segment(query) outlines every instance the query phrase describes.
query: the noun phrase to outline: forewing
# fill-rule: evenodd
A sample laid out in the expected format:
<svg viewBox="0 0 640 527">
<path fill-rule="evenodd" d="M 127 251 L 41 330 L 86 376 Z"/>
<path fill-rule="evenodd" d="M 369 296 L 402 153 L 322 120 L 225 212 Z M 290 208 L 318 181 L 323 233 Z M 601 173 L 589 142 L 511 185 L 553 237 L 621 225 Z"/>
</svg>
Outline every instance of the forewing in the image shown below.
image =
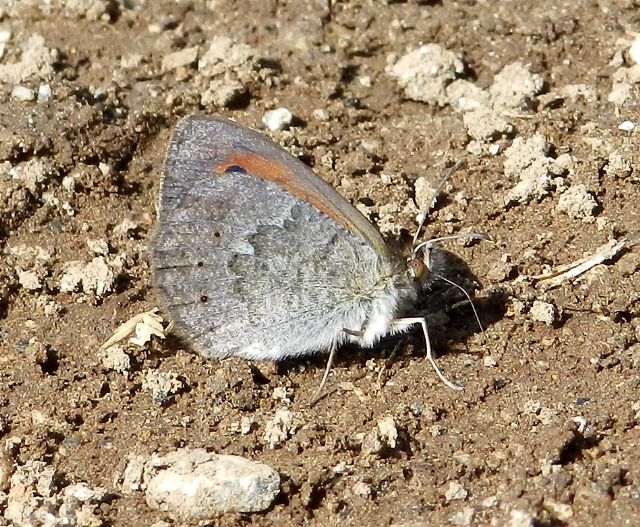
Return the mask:
<svg viewBox="0 0 640 527">
<path fill-rule="evenodd" d="M 310 204 L 352 234 L 363 237 L 376 252 L 388 258 L 387 247 L 380 234 L 367 219 L 333 188 L 317 176 L 310 168 L 277 145 L 257 132 L 229 120 L 212 116 L 191 116 L 178 123 L 167 155 L 164 178 L 169 179 L 176 189 L 186 188 L 195 180 L 204 175 L 223 175 L 229 168 L 239 167 L 254 176 L 273 183 L 299 199 Z"/>
</svg>

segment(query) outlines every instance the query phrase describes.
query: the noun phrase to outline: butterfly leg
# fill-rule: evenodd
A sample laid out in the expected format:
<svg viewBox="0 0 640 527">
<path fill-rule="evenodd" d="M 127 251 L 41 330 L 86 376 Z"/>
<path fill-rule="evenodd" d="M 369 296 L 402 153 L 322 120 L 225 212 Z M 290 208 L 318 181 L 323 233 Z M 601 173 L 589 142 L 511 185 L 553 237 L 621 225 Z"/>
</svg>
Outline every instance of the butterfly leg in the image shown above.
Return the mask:
<svg viewBox="0 0 640 527">
<path fill-rule="evenodd" d="M 326 384 L 330 371 L 331 371 L 337 348 L 337 343 L 335 342 L 331 345 L 329 356 L 325 370 L 321 382 L 312 399 L 309 404 L 311 406 L 315 405 L 315 403 L 319 400 L 323 390 Z"/>
<path fill-rule="evenodd" d="M 426 319 L 421 317 L 409 317 L 397 319 L 392 321 L 391 330 L 394 333 L 401 332 L 414 325 L 421 325 L 426 345 L 427 357 L 438 376 L 444 384 L 450 388 L 457 390 L 462 390 L 462 387 L 448 380 L 438 367 L 433 356 Z"/>
<path fill-rule="evenodd" d="M 384 385 L 387 381 L 386 376 L 387 371 L 392 364 L 395 358 L 398 351 L 405 341 L 405 339 L 402 339 L 397 342 L 389 356 L 385 359 L 378 373 L 377 382 L 377 391 L 381 392 Z"/>
</svg>

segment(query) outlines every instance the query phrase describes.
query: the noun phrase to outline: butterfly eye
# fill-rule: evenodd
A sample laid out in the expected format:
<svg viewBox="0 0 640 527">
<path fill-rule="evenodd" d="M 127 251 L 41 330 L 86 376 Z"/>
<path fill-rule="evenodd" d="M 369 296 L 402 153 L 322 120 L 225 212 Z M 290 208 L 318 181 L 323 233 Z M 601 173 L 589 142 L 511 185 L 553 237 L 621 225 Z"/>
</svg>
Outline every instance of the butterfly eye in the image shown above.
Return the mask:
<svg viewBox="0 0 640 527">
<path fill-rule="evenodd" d="M 424 275 L 427 271 L 427 267 L 422 259 L 414 258 L 409 261 L 409 270 L 411 277 L 419 281 Z"/>
</svg>

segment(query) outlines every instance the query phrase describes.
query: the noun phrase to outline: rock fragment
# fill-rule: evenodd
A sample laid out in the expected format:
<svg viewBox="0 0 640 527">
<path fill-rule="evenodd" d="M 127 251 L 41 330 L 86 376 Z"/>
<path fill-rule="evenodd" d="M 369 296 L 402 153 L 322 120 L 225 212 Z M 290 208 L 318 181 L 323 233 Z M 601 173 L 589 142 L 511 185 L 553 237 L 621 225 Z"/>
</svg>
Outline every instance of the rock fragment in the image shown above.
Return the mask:
<svg viewBox="0 0 640 527">
<path fill-rule="evenodd" d="M 166 402 L 169 398 L 178 393 L 184 388 L 184 384 L 179 378 L 178 374 L 171 372 L 162 372 L 155 370 L 148 370 L 146 373 L 142 383 L 142 388 L 151 392 L 153 399 L 162 404 Z"/>
<path fill-rule="evenodd" d="M 553 326 L 556 323 L 558 316 L 557 308 L 553 304 L 539 300 L 535 300 L 530 311 L 531 318 L 535 321 L 544 323 L 549 326 Z"/>
<path fill-rule="evenodd" d="M 580 184 L 573 185 L 560 195 L 556 209 L 559 212 L 563 212 L 573 219 L 580 219 L 584 222 L 592 222 L 594 217 L 594 212 L 598 209 L 598 204 L 595 198 L 587 190 L 585 185 Z"/>
<path fill-rule="evenodd" d="M 394 63 L 390 64 L 386 70 L 389 75 L 394 78 L 403 89 L 407 98 L 418 101 L 443 106 L 450 102 L 446 92 L 446 87 L 464 72 L 465 67 L 460 54 L 448 50 L 436 44 L 427 44 L 413 50 L 401 57 Z"/>
<path fill-rule="evenodd" d="M 549 156 L 551 146 L 542 135 L 537 134 L 528 139 L 517 137 L 509 148 L 505 149 L 504 174 L 510 178 L 518 178 L 519 182 L 508 192 L 505 198 L 505 205 L 516 203 L 527 203 L 533 200 L 539 200 L 550 193 L 558 184 L 552 172 L 552 167 L 555 160 Z"/>
<path fill-rule="evenodd" d="M 392 416 L 386 416 L 378 421 L 376 427 L 362 437 L 362 453 L 365 455 L 382 455 L 388 449 L 396 449 L 398 438 L 398 431 L 396 427 L 395 422 Z"/>
<path fill-rule="evenodd" d="M 278 409 L 274 416 L 265 426 L 264 439 L 271 449 L 282 443 L 294 434 L 298 427 L 298 423 L 294 413 L 292 411 L 284 409 Z"/>
<path fill-rule="evenodd" d="M 293 116 L 291 112 L 286 108 L 278 108 L 276 109 L 265 112 L 262 118 L 263 125 L 269 130 L 273 132 L 288 129 L 292 122 Z"/>
<path fill-rule="evenodd" d="M 258 512 L 267 509 L 279 493 L 280 479 L 279 474 L 269 466 L 236 456 L 211 454 L 202 449 L 193 449 L 183 448 L 162 456 L 154 456 L 146 463 L 144 471 L 145 497 L 148 505 L 154 509 L 164 511 L 180 521 L 193 522 L 211 519 L 222 513 L 231 512 Z"/>
<path fill-rule="evenodd" d="M 97 256 L 90 262 L 86 264 L 80 261 L 74 261 L 66 262 L 63 267 L 63 273 L 60 279 L 59 286 L 61 292 L 69 293 L 76 291 L 81 288 L 86 293 L 94 292 L 97 297 L 102 297 L 113 291 L 115 280 L 115 275 L 104 256 Z"/>
<path fill-rule="evenodd" d="M 182 49 L 178 51 L 169 54 L 164 57 L 162 63 L 162 71 L 167 72 L 194 64 L 197 61 L 199 48 L 196 46 Z"/>
<path fill-rule="evenodd" d="M 122 347 L 118 345 L 113 345 L 102 351 L 102 366 L 107 370 L 112 370 L 121 373 L 129 371 L 131 364 L 131 359 L 124 351 Z"/>
<path fill-rule="evenodd" d="M 447 501 L 448 502 L 467 499 L 468 492 L 462 485 L 456 482 L 450 481 L 448 485 L 444 492 L 444 496 Z"/>
<path fill-rule="evenodd" d="M 58 51 L 46 47 L 44 38 L 40 35 L 34 33 L 22 46 L 22 52 L 20 60 L 18 62 L 7 64 L 0 64 L 0 83 L 5 83 L 14 86 L 28 80 L 38 80 L 50 78 L 54 72 L 54 65 L 58 58 Z"/>
<path fill-rule="evenodd" d="M 534 99 L 542 90 L 544 86 L 544 82 L 543 78 L 536 74 L 532 74 L 526 66 L 519 62 L 515 62 L 504 67 L 500 73 L 494 77 L 494 81 L 489 90 L 493 108 L 498 111 L 507 110 L 526 110 L 532 108 Z"/>
<path fill-rule="evenodd" d="M 211 40 L 208 48 L 202 55 L 198 61 L 199 84 L 203 85 L 203 90 L 201 94 L 201 104 L 205 105 L 212 104 L 219 106 L 227 106 L 233 103 L 245 94 L 257 68 L 257 54 L 250 46 L 235 41 L 229 37 L 217 36 Z"/>
</svg>

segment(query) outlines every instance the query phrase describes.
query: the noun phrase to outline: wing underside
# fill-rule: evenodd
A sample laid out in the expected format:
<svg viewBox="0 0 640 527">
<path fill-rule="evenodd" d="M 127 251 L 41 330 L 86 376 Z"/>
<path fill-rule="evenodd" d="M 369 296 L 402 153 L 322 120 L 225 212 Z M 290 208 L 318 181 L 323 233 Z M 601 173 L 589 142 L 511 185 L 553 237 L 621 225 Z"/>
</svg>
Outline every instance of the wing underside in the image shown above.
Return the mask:
<svg viewBox="0 0 640 527">
<path fill-rule="evenodd" d="M 153 250 L 156 282 L 176 323 L 204 355 L 222 357 L 235 355 L 259 359 L 278 359 L 323 350 L 346 339 L 343 328 L 358 330 L 366 323 L 366 315 L 380 290 L 379 282 L 389 263 L 360 233 L 353 234 L 327 216 L 282 188 L 280 183 L 259 177 L 237 166 L 221 174 L 215 170 L 229 157 L 224 152 L 211 147 L 203 154 L 194 154 L 192 142 L 185 151 L 183 143 L 173 141 L 167 160 L 167 168 L 162 185 L 158 224 Z"/>
</svg>

